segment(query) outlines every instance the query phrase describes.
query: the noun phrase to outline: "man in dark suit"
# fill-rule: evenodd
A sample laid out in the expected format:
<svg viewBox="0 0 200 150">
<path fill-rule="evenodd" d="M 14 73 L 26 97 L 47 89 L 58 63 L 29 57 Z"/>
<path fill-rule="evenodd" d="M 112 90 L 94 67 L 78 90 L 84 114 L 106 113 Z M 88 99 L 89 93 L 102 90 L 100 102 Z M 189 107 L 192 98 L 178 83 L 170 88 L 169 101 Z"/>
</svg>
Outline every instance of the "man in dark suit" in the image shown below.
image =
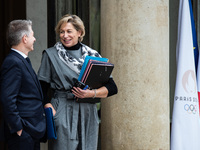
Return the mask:
<svg viewBox="0 0 200 150">
<path fill-rule="evenodd" d="M 40 84 L 36 75 L 31 65 L 30 61 L 27 61 L 28 57 L 28 53 L 33 50 L 33 45 L 36 40 L 32 28 L 32 22 L 29 20 L 15 20 L 10 22 L 8 26 L 7 37 L 8 43 L 11 48 L 11 52 L 5 59 L 3 63 L 1 68 L 0 81 L 0 100 L 2 105 L 4 118 L 4 130 L 9 150 L 40 150 L 40 139 L 44 136 L 46 128 L 46 122 L 43 104 L 43 97 Z"/>
</svg>

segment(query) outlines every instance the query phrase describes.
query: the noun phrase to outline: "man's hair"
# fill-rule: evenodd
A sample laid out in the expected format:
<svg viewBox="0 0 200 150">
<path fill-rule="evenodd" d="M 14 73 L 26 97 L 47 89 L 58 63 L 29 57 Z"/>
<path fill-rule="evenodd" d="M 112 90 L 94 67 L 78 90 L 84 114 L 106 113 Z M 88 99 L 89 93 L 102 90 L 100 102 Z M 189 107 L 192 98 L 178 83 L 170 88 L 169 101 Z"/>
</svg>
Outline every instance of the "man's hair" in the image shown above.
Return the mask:
<svg viewBox="0 0 200 150">
<path fill-rule="evenodd" d="M 7 40 L 8 44 L 10 47 L 18 45 L 21 41 L 23 36 L 25 35 L 29 36 L 31 27 L 32 27 L 32 21 L 30 20 L 15 20 L 11 21 L 8 25 L 7 34 Z"/>
</svg>

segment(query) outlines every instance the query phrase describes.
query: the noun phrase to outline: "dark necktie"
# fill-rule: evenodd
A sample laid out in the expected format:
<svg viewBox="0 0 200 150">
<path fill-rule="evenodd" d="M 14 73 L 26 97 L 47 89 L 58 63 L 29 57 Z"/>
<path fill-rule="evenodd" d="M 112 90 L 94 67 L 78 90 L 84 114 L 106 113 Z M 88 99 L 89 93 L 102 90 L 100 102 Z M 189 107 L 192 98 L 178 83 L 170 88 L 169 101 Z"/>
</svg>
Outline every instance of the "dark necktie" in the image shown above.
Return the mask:
<svg viewBox="0 0 200 150">
<path fill-rule="evenodd" d="M 27 61 L 31 66 L 32 67 L 31 61 L 30 60 L 28 56 L 26 59 Z"/>
<path fill-rule="evenodd" d="M 31 61 L 30 60 L 28 56 L 26 59 L 27 61 L 30 65 L 34 74 L 36 77 L 37 79 L 37 76 L 33 68 L 32 67 Z"/>
<path fill-rule="evenodd" d="M 37 84 L 38 84 L 40 89 L 41 89 L 39 82 L 39 81 L 35 72 L 32 67 L 31 61 L 30 61 L 29 57 L 26 57 L 26 60 L 30 65 L 32 69 L 33 74 L 35 75 Z"/>
</svg>

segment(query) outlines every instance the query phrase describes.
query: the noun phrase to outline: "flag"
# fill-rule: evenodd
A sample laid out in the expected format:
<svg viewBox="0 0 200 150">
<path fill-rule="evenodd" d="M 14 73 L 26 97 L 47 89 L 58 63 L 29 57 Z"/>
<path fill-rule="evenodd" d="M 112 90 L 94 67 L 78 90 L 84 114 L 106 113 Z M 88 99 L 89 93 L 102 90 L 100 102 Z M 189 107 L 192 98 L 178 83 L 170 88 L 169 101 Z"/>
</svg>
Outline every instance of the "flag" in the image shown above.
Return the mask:
<svg viewBox="0 0 200 150">
<path fill-rule="evenodd" d="M 176 49 L 177 59 L 177 71 L 175 91 L 173 111 L 172 117 L 171 140 L 171 150 L 200 150 L 200 135 L 199 104 L 197 90 L 197 84 L 196 77 L 195 64 L 193 44 L 193 38 L 191 18 L 190 4 L 191 4 L 190 0 L 180 0 L 179 7 L 178 30 L 177 45 Z"/>
<path fill-rule="evenodd" d="M 193 38 L 193 42 L 194 56 L 195 66 L 196 74 L 198 69 L 197 66 L 198 68 L 198 62 L 199 54 L 198 45 L 196 31 L 195 27 L 195 23 L 193 14 L 193 10 L 191 2 L 191 0 L 189 0 L 190 14 L 191 20 L 192 34 Z"/>
<path fill-rule="evenodd" d="M 198 45 L 196 33 L 195 24 L 193 14 L 191 2 L 191 0 L 189 2 L 190 6 L 191 22 L 192 26 L 193 42 L 194 56 L 195 62 L 195 66 L 197 73 L 196 72 L 197 76 L 197 84 L 198 98 L 199 103 L 200 101 L 200 61 L 199 57 L 200 58 L 199 54 L 200 54 L 198 49 Z M 199 116 L 200 114 L 200 104 L 199 106 Z"/>
</svg>

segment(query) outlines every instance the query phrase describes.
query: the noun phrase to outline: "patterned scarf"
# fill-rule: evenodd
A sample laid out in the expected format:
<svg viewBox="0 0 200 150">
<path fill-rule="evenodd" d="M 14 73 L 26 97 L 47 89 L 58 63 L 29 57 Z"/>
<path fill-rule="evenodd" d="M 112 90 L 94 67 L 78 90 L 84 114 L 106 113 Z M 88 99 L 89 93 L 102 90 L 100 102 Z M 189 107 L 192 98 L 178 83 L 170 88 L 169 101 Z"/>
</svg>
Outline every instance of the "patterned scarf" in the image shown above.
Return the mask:
<svg viewBox="0 0 200 150">
<path fill-rule="evenodd" d="M 101 57 L 98 52 L 83 44 L 81 44 L 81 49 L 82 57 L 77 60 L 77 59 L 70 55 L 67 51 L 63 46 L 61 42 L 58 42 L 53 46 L 57 49 L 59 57 L 66 65 L 79 75 L 80 73 L 81 68 L 83 64 L 84 60 L 87 55 L 95 57 Z"/>
</svg>

